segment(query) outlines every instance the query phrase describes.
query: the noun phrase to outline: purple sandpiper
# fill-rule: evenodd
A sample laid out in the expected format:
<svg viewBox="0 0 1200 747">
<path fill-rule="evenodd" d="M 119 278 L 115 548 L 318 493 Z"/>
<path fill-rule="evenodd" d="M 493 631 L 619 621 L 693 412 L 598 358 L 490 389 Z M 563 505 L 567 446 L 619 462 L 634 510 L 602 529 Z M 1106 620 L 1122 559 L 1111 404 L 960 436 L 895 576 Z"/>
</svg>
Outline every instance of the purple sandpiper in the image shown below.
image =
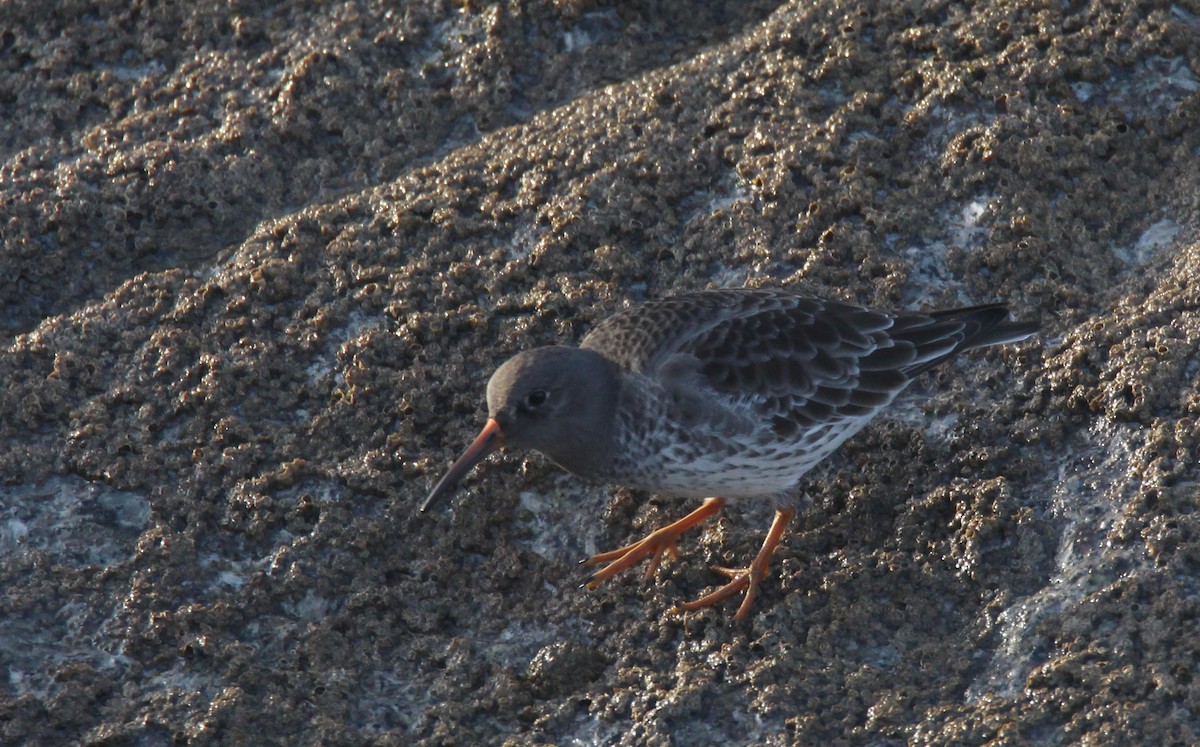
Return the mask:
<svg viewBox="0 0 1200 747">
<path fill-rule="evenodd" d="M 1007 307 L 997 304 L 929 312 L 888 312 L 835 302 L 780 289 L 722 289 L 689 293 L 643 304 L 611 316 L 591 331 L 577 348 L 551 345 L 519 353 L 496 370 L 487 385 L 488 424 L 442 477 L 421 506 L 422 512 L 447 493 L 480 461 L 500 447 L 537 450 L 577 477 L 681 497 L 705 498 L 703 504 L 688 515 L 625 547 L 592 556 L 585 564 L 607 564 L 589 578 L 589 589 L 649 557 L 646 576 L 654 574 L 665 553 L 677 556 L 677 539 L 687 530 L 719 512 L 729 499 L 762 498 L 773 500 L 775 516 L 760 551 L 746 569 L 716 568 L 731 581 L 683 607 L 688 610 L 706 608 L 744 591 L 735 620 L 746 618 L 772 555 L 796 509 L 800 478 L 890 404 L 920 374 L 963 351 L 1022 340 L 1036 332 L 1034 323 L 1009 321 Z"/>
</svg>

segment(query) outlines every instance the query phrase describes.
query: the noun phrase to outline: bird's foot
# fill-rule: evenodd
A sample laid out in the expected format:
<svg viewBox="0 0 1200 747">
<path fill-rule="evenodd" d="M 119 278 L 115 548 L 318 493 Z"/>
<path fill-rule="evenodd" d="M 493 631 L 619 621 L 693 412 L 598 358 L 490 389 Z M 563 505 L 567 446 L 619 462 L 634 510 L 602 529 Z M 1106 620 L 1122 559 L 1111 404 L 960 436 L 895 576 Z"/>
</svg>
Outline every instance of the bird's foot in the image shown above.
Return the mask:
<svg viewBox="0 0 1200 747">
<path fill-rule="evenodd" d="M 677 539 L 686 531 L 721 511 L 725 501 L 720 498 L 709 498 L 698 508 L 678 521 L 656 530 L 639 541 L 618 549 L 593 555 L 581 564 L 592 565 L 607 563 L 605 567 L 596 572 L 585 584 L 588 589 L 595 589 L 601 583 L 628 569 L 647 557 L 651 558 L 645 573 L 647 578 L 653 575 L 660 566 L 664 552 L 674 558 L 678 557 Z"/>
<path fill-rule="evenodd" d="M 713 567 L 713 570 L 732 579 L 729 583 L 693 601 L 681 603 L 676 607 L 677 611 L 694 611 L 712 607 L 745 590 L 745 595 L 742 602 L 734 616 L 735 621 L 740 622 L 746 618 L 756 596 L 758 585 L 767 572 L 768 562 L 759 563 L 757 557 L 755 563 L 746 568 L 738 569 L 722 567 Z"/>
<path fill-rule="evenodd" d="M 748 567 L 739 569 L 717 566 L 712 569 L 731 579 L 729 583 L 693 601 L 684 603 L 675 608 L 679 611 L 692 611 L 712 607 L 737 594 L 744 591 L 745 595 L 734 617 L 735 622 L 741 622 L 748 616 L 757 592 L 758 585 L 768 572 L 770 559 L 778 545 L 786 526 L 795 512 L 790 509 L 777 509 L 772 524 L 761 549 Z"/>
</svg>

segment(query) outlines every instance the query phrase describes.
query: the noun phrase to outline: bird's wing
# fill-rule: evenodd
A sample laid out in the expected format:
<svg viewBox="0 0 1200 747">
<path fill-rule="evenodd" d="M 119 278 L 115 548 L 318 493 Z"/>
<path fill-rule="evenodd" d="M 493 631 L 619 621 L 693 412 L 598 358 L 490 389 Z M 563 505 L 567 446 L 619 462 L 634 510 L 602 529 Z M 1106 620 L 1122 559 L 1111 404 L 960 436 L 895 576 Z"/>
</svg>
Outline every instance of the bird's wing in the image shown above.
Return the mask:
<svg viewBox="0 0 1200 747">
<path fill-rule="evenodd" d="M 1008 313 L 1001 305 L 932 314 L 880 312 L 781 290 L 763 289 L 722 289 L 674 296 L 621 312 L 598 325 L 580 345 L 600 352 L 631 371 L 668 380 L 678 375 L 691 383 L 700 380 L 741 409 L 748 408 L 783 436 L 848 418 L 867 418 L 892 401 L 919 372 L 966 347 L 966 341 L 1001 323 Z"/>
</svg>

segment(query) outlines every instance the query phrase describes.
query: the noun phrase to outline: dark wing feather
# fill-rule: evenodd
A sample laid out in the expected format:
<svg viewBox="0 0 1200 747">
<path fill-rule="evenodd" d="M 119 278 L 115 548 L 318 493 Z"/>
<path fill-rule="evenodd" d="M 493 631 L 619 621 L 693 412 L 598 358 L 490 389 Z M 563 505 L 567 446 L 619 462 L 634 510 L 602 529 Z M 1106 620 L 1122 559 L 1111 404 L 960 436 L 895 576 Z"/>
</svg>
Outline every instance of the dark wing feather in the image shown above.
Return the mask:
<svg viewBox="0 0 1200 747">
<path fill-rule="evenodd" d="M 1007 310 L 1000 304 L 940 312 L 891 314 L 784 291 L 768 289 L 725 289 L 686 294 L 656 301 L 619 313 L 597 326 L 580 345 L 598 351 L 631 371 L 670 378 L 675 372 L 695 371 L 717 392 L 772 424 L 781 435 L 842 419 L 866 417 L 889 403 L 917 375 L 961 350 L 1020 339 L 1033 333 L 1033 325 L 1005 322 Z"/>
<path fill-rule="evenodd" d="M 889 369 L 866 372 L 867 388 L 861 388 L 861 360 L 879 354 L 880 344 L 887 344 L 886 331 L 893 323 L 890 315 L 780 290 L 730 289 L 687 294 L 652 302 L 609 318 L 585 338 L 581 346 L 599 351 L 630 370 L 653 376 L 664 370 L 684 370 L 679 361 L 685 358 L 710 386 L 728 399 L 756 413 L 755 417 L 773 423 L 776 431 L 790 433 L 843 417 L 860 417 L 889 402 L 908 381 L 897 369 L 915 359 L 913 352 L 900 351 Z"/>
<path fill-rule="evenodd" d="M 896 323 L 890 334 L 896 340 L 913 345 L 918 353 L 914 361 L 903 369 L 908 378 L 914 378 L 960 352 L 993 345 L 1022 340 L 1037 332 L 1037 325 L 1030 322 L 1008 322 L 1008 308 L 1000 303 L 980 306 L 923 313 L 906 313 L 896 315 Z"/>
</svg>

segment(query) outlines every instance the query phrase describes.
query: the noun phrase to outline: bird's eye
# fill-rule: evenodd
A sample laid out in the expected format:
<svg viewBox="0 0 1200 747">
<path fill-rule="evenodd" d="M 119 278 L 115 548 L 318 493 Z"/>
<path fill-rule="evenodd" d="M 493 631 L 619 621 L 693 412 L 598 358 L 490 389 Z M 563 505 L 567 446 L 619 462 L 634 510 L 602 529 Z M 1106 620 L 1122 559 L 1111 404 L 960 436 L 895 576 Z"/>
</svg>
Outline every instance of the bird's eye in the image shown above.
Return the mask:
<svg viewBox="0 0 1200 747">
<path fill-rule="evenodd" d="M 538 389 L 529 393 L 524 400 L 526 407 L 530 409 L 536 409 L 545 403 L 549 397 L 549 393 L 543 389 Z"/>
</svg>

